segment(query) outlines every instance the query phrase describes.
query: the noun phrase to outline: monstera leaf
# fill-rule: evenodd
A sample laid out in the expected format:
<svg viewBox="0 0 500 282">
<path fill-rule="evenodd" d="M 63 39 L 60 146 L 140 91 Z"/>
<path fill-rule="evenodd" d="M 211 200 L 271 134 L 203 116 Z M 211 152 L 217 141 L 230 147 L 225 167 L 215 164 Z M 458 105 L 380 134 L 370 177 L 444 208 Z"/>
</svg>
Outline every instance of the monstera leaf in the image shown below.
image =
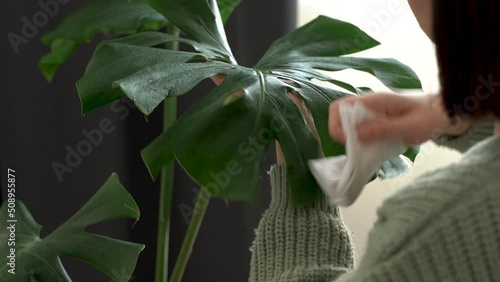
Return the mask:
<svg viewBox="0 0 500 282">
<path fill-rule="evenodd" d="M 143 150 L 142 155 L 152 175 L 156 176 L 162 167 L 175 158 L 192 178 L 222 199 L 256 199 L 260 182 L 261 165 L 266 149 L 273 140 L 278 140 L 284 152 L 293 196 L 298 203 L 307 203 L 319 196 L 321 192 L 307 166 L 307 159 L 337 155 L 344 152 L 343 146 L 331 140 L 328 133 L 328 106 L 334 99 L 367 91 L 362 87 L 357 87 L 322 74 L 316 70 L 335 71 L 353 69 L 371 74 L 391 89 L 412 89 L 421 87 L 418 77 L 411 69 L 394 59 L 374 59 L 345 56 L 377 46 L 378 42 L 352 24 L 322 16 L 278 40 L 273 44 L 257 65 L 252 68 L 237 65 L 226 39 L 216 0 L 147 0 L 150 4 L 191 38 L 183 39 L 156 32 L 146 32 L 102 43 L 98 46 L 83 78 L 76 83 L 85 113 L 123 96 L 130 98 L 144 114 L 148 115 L 166 98 L 185 94 L 204 79 L 216 75 L 225 75 L 225 80 L 184 113 L 172 127 Z M 171 41 L 177 41 L 192 46 L 197 52 L 172 51 L 154 47 Z M 343 92 L 315 83 L 313 79 L 329 82 L 346 90 Z M 292 97 L 302 101 L 298 108 Z M 385 168 L 390 170 L 396 168 L 390 165 Z"/>
<path fill-rule="evenodd" d="M 142 30 L 158 30 L 166 25 L 167 21 L 164 16 L 157 12 L 148 5 L 145 0 L 99 0 L 88 4 L 67 18 L 55 29 L 42 37 L 42 43 L 51 46 L 51 52 L 42 58 L 39 63 L 39 68 L 47 80 L 51 81 L 60 65 L 66 61 L 74 52 L 79 45 L 84 42 L 89 42 L 94 39 L 97 35 L 105 33 L 115 36 L 130 35 Z M 226 21 L 229 17 L 233 10 L 238 4 L 240 0 L 220 0 L 219 4 L 223 20 Z"/>
<path fill-rule="evenodd" d="M 99 191 L 70 219 L 45 238 L 40 238 L 40 231 L 41 227 L 33 218 L 25 205 L 17 201 L 14 215 L 5 201 L 0 210 L 0 219 L 2 223 L 7 223 L 7 228 L 0 229 L 0 281 L 9 282 L 44 281 L 71 281 L 60 260 L 60 256 L 68 256 L 80 259 L 92 265 L 104 273 L 115 281 L 128 282 L 134 270 L 139 253 L 143 250 L 144 246 L 114 239 L 90 233 L 85 230 L 89 226 L 109 220 L 120 218 L 139 218 L 139 210 L 135 202 L 120 183 L 116 175 L 112 175 Z M 14 245 L 6 243 L 11 236 L 11 230 L 15 237 Z M 15 256 L 15 261 L 8 258 Z M 14 266 L 14 270 L 9 271 Z"/>
<path fill-rule="evenodd" d="M 161 13 L 187 35 L 195 39 L 201 44 L 202 50 L 210 52 L 211 58 L 236 63 L 226 38 L 222 20 L 216 0 L 146 0 L 150 5 Z"/>
<path fill-rule="evenodd" d="M 99 0 L 88 4 L 67 18 L 55 29 L 41 38 L 43 43 L 51 46 L 51 53 L 43 57 L 39 63 L 39 68 L 49 82 L 53 77 L 59 66 L 68 59 L 82 42 L 89 42 L 99 34 L 106 33 L 114 35 L 119 35 L 132 34 L 139 30 L 156 30 L 166 25 L 167 21 L 163 16 L 155 11 L 142 0 Z"/>
</svg>

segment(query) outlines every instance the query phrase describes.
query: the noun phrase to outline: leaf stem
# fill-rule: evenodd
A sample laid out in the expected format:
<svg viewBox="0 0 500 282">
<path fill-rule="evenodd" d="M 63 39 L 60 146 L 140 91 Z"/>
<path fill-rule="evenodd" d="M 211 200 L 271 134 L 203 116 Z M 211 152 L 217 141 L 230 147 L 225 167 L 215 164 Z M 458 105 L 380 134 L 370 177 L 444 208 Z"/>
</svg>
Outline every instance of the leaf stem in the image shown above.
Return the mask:
<svg viewBox="0 0 500 282">
<path fill-rule="evenodd" d="M 171 35 L 179 37 L 180 33 L 180 31 L 174 24 L 170 23 L 167 26 L 167 33 Z M 179 42 L 177 41 L 172 41 L 165 44 L 165 49 L 176 50 L 180 49 L 179 48 Z"/>
<path fill-rule="evenodd" d="M 202 222 L 210 200 L 211 194 L 206 188 L 202 187 L 201 191 L 198 193 L 198 197 L 194 209 L 183 243 L 181 247 L 179 255 L 171 277 L 169 282 L 181 282 L 182 278 L 190 256 L 192 252 L 193 246 L 195 241 Z"/>
<path fill-rule="evenodd" d="M 159 207 L 158 224 L 157 247 L 156 263 L 155 282 L 168 282 L 168 276 L 169 243 L 170 231 L 171 211 L 172 201 L 172 195 L 174 180 L 174 162 L 171 162 L 161 170 L 161 186 Z M 177 100 L 175 96 L 164 100 L 163 107 L 163 131 L 165 131 L 174 124 L 177 116 Z M 175 25 L 169 24 L 167 28 L 167 33 L 177 36 L 179 36 L 180 31 Z M 178 50 L 178 42 L 170 42 L 165 45 L 165 49 Z"/>
</svg>

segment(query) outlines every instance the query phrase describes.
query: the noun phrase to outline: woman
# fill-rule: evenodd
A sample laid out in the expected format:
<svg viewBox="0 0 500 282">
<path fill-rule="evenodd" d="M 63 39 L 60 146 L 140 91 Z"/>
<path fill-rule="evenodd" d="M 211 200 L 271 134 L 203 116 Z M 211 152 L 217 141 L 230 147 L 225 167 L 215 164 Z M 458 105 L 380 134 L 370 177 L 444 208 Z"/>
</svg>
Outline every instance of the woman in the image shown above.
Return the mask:
<svg viewBox="0 0 500 282">
<path fill-rule="evenodd" d="M 278 164 L 271 169 L 272 203 L 260 222 L 252 251 L 250 281 L 360 281 L 500 281 L 500 175 L 500 101 L 495 92 L 500 85 L 500 50 L 496 38 L 499 21 L 500 4 L 492 0 L 411 0 L 410 4 L 423 30 L 436 42 L 442 89 L 441 95 L 403 96 L 391 94 L 375 94 L 344 99 L 333 103 L 330 108 L 330 132 L 333 139 L 344 141 L 338 110 L 339 103 L 361 102 L 372 110 L 385 113 L 389 118 L 362 124 L 358 127 L 358 136 L 364 142 L 396 136 L 402 137 L 408 144 L 417 144 L 433 139 L 438 143 L 466 152 L 461 161 L 424 175 L 385 201 L 378 211 L 378 219 L 369 235 L 365 256 L 355 269 L 352 242 L 348 229 L 344 224 L 338 208 L 331 208 L 324 198 L 310 206 L 296 207 L 291 204 L 282 154 L 278 153 Z"/>
</svg>

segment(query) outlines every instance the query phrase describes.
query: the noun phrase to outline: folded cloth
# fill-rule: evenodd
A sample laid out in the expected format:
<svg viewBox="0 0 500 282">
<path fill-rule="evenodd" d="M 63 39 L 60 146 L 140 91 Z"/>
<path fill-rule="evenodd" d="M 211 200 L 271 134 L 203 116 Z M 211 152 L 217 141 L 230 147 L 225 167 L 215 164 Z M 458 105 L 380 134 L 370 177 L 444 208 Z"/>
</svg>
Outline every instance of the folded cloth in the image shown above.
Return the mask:
<svg viewBox="0 0 500 282">
<path fill-rule="evenodd" d="M 349 104 L 343 103 L 339 105 L 339 111 L 344 134 L 346 138 L 346 155 L 313 160 L 309 160 L 309 166 L 312 173 L 320 186 L 333 205 L 349 206 L 356 200 L 364 187 L 372 177 L 380 168 L 384 162 L 405 152 L 407 148 L 401 138 L 396 138 L 366 143 L 360 143 L 357 134 L 356 128 L 359 123 L 370 120 L 385 118 L 382 114 L 373 112 L 369 110 L 361 103 Z"/>
</svg>

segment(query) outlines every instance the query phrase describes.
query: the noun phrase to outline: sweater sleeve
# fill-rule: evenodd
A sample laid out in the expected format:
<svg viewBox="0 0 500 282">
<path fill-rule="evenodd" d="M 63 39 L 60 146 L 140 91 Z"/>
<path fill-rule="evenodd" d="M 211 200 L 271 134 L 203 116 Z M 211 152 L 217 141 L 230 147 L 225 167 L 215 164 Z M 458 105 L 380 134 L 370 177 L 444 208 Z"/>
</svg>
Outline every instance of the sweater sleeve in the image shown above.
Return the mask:
<svg viewBox="0 0 500 282">
<path fill-rule="evenodd" d="M 270 174 L 272 187 L 272 198 L 270 206 L 263 216 L 256 231 L 256 236 L 251 250 L 252 252 L 250 282 L 286 281 L 291 282 L 295 281 L 320 282 L 331 281 L 352 269 L 354 264 L 354 257 L 352 240 L 349 231 L 343 222 L 339 208 L 333 208 L 324 197 L 311 205 L 298 207 L 292 204 L 287 182 L 285 165 L 276 165 L 271 168 Z"/>
<path fill-rule="evenodd" d="M 463 153 L 473 146 L 477 143 L 493 135 L 494 125 L 494 119 L 491 117 L 489 117 L 484 120 L 472 126 L 465 134 L 458 136 L 445 135 L 441 135 L 433 139 L 434 142 L 439 145 L 448 147 L 459 151 Z"/>
</svg>

